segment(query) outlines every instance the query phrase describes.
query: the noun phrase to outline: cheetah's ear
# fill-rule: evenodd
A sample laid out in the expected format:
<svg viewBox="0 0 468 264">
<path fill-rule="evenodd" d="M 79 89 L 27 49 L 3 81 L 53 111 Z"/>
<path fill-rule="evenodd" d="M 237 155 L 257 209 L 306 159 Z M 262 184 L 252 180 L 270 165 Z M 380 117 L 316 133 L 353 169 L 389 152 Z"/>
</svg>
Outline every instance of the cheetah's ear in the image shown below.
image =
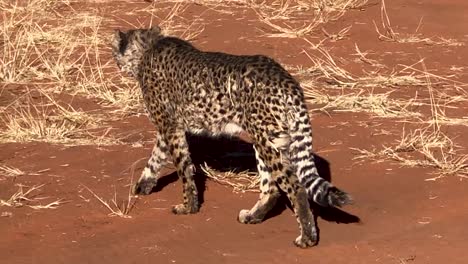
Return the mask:
<svg viewBox="0 0 468 264">
<path fill-rule="evenodd" d="M 152 37 L 156 37 L 160 35 L 161 35 L 161 31 L 162 31 L 160 27 L 157 25 L 155 25 L 148 29 L 149 34 L 147 35 L 150 35 Z"/>
<path fill-rule="evenodd" d="M 126 48 L 127 48 L 128 42 L 128 38 L 127 34 L 123 32 L 118 29 L 117 29 L 115 30 L 114 31 L 114 38 L 112 44 L 114 48 L 114 49 L 119 50 L 119 51 L 122 55 L 124 53 Z"/>
<path fill-rule="evenodd" d="M 118 41 L 116 42 L 120 41 L 121 37 L 121 35 L 123 32 L 119 30 L 121 29 L 114 29 L 113 32 L 114 33 L 113 36 L 113 41 Z"/>
</svg>

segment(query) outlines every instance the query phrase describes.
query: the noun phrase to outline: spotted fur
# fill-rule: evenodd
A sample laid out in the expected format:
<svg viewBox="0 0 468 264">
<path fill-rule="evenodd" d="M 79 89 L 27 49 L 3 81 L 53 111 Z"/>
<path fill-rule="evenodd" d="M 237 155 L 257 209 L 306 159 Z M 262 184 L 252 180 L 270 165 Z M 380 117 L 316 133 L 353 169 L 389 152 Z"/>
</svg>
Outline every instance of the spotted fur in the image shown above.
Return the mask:
<svg viewBox="0 0 468 264">
<path fill-rule="evenodd" d="M 259 55 L 251 56 L 238 56 L 222 53 L 201 51 L 188 42 L 177 38 L 163 35 L 159 27 L 155 27 L 148 29 L 138 29 L 125 32 L 116 31 L 112 44 L 113 55 L 120 69 L 134 77 L 140 84 L 148 113 L 157 130 L 156 143 L 148 162 L 133 190 L 135 194 L 149 194 L 157 183 L 159 170 L 169 161 L 173 161 L 177 168 L 177 172 L 183 183 L 183 203 L 174 207 L 173 212 L 177 214 L 195 213 L 199 210 L 198 193 L 193 179 L 194 167 L 190 158 L 185 132 L 198 133 L 207 133 L 212 135 L 227 134 L 235 135 L 245 130 L 253 138 L 258 170 L 261 179 L 261 192 L 259 200 L 251 210 L 240 210 L 238 220 L 243 223 L 260 223 L 274 205 L 280 195 L 278 187 L 286 193 L 293 207 L 300 229 L 300 234 L 294 243 L 300 247 L 309 247 L 316 243 L 317 235 L 315 223 L 310 208 L 309 199 L 323 206 L 341 206 L 351 202 L 350 196 L 319 176 L 315 165 L 312 147 L 312 134 L 309 117 L 300 85 L 287 71 L 271 58 Z"/>
</svg>

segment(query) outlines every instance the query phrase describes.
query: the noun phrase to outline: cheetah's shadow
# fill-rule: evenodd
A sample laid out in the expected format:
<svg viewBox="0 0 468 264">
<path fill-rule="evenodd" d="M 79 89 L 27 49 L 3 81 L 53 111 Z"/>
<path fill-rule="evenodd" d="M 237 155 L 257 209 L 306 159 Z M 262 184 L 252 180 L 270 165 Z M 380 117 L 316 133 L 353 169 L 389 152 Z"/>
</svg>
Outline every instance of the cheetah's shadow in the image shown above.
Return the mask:
<svg viewBox="0 0 468 264">
<path fill-rule="evenodd" d="M 257 171 L 256 165 L 255 154 L 251 144 L 237 138 L 224 136 L 216 138 L 204 136 L 187 134 L 187 139 L 193 163 L 197 166 L 195 177 L 196 184 L 199 192 L 199 199 L 201 206 L 203 203 L 207 177 L 199 167 L 205 163 L 210 167 L 218 171 Z M 312 203 L 311 208 L 315 215 L 327 221 L 347 224 L 360 222 L 360 218 L 337 208 L 327 208 L 321 207 Z M 315 154 L 315 160 L 319 175 L 328 181 L 331 181 L 331 173 L 329 161 Z M 286 196 L 282 195 L 275 207 L 267 214 L 265 221 L 280 214 L 286 209 L 291 207 L 290 203 Z M 159 191 L 167 185 L 178 180 L 177 174 L 173 173 L 160 179 L 157 186 L 152 192 Z M 253 205 L 255 201 L 251 201 Z"/>
</svg>

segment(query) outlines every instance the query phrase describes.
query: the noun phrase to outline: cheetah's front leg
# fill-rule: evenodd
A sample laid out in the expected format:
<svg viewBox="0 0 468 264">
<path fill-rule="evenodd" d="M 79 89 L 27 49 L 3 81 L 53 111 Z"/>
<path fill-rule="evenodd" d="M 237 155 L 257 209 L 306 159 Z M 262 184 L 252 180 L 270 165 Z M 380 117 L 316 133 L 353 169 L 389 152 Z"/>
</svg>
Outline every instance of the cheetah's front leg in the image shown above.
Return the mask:
<svg viewBox="0 0 468 264">
<path fill-rule="evenodd" d="M 169 145 L 169 151 L 172 156 L 175 167 L 176 166 L 178 175 L 183 184 L 183 203 L 173 207 L 172 211 L 176 214 L 184 214 L 195 213 L 199 211 L 198 193 L 193 176 L 194 174 L 194 166 L 191 160 L 188 145 L 185 134 L 185 131 L 181 129 L 174 129 L 174 131 L 169 131 L 166 135 L 167 141 Z"/>
<path fill-rule="evenodd" d="M 152 190 L 156 185 L 159 177 L 159 173 L 162 167 L 166 165 L 168 161 L 168 147 L 166 142 L 159 132 L 156 136 L 156 141 L 149 160 L 148 160 L 147 164 L 142 173 L 140 178 L 137 183 L 133 186 L 132 193 L 136 195 L 137 194 L 146 195 L 150 194 Z"/>
</svg>

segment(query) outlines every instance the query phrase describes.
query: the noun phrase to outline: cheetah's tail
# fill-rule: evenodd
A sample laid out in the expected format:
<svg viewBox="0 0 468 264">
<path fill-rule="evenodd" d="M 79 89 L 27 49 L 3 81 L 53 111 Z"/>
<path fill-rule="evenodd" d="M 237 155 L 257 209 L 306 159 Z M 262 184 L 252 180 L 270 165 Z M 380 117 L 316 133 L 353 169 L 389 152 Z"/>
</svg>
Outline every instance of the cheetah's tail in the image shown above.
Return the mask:
<svg viewBox="0 0 468 264">
<path fill-rule="evenodd" d="M 315 202 L 320 205 L 326 207 L 341 207 L 348 204 L 352 204 L 353 200 L 351 196 L 345 192 L 339 189 L 333 185 L 329 182 L 319 177 L 314 179 L 307 190 L 309 198 L 310 198 Z"/>
<path fill-rule="evenodd" d="M 294 103 L 290 100 L 289 105 L 292 116 L 288 120 L 290 131 L 290 140 L 289 150 L 290 158 L 297 176 L 302 185 L 306 188 L 309 199 L 322 206 L 327 207 L 340 207 L 347 204 L 351 204 L 353 200 L 350 195 L 336 187 L 321 177 L 319 175 L 315 162 L 312 146 L 312 134 L 310 122 L 306 107 L 304 102 Z"/>
</svg>

